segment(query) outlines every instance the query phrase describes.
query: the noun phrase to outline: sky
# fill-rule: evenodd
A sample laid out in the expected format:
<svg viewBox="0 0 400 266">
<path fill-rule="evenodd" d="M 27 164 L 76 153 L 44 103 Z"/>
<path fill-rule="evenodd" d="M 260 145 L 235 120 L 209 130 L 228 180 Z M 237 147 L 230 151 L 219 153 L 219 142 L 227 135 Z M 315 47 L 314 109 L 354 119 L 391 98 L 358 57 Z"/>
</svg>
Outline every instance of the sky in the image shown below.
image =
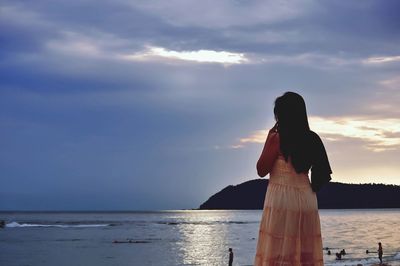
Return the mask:
<svg viewBox="0 0 400 266">
<path fill-rule="evenodd" d="M 287 91 L 299 92 L 305 98 L 311 128 L 321 136 L 327 150 L 333 172 L 333 181 L 349 183 L 379 183 L 400 185 L 400 57 L 400 2 L 395 0 L 335 1 L 315 1 L 187 0 L 105 1 L 101 0 L 39 1 L 3 1 L 0 5 L 0 210 L 151 210 L 196 208 L 213 194 L 225 187 L 258 178 L 255 167 L 269 128 L 274 125 L 273 108 L 274 99 Z"/>
</svg>

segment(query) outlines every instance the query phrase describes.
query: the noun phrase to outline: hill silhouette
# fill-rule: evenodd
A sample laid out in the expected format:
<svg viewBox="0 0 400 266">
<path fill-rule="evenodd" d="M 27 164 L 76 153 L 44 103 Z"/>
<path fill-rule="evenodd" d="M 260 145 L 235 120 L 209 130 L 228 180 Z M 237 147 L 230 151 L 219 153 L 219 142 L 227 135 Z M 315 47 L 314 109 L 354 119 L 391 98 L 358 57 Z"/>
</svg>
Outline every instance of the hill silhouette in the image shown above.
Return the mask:
<svg viewBox="0 0 400 266">
<path fill-rule="evenodd" d="M 330 182 L 317 193 L 319 209 L 341 209 L 376 208 L 400 208 L 400 186 L 380 184 L 350 184 Z M 268 179 L 254 179 L 235 186 L 230 185 L 213 195 L 206 201 L 200 205 L 199 209 L 262 209 L 266 191 L 268 184 Z"/>
</svg>

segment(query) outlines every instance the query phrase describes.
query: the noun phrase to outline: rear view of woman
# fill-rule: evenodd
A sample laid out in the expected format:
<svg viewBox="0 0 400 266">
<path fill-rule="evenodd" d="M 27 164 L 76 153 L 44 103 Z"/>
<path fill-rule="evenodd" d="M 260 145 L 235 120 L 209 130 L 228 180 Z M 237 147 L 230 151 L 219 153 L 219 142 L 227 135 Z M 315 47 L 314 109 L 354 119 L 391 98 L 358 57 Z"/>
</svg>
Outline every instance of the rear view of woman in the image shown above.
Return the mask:
<svg viewBox="0 0 400 266">
<path fill-rule="evenodd" d="M 332 173 L 323 143 L 317 134 L 310 130 L 307 115 L 305 103 L 303 99 L 298 93 L 287 92 L 276 99 L 274 110 L 276 124 L 269 132 L 263 151 L 257 163 L 257 169 L 259 176 L 264 177 L 269 173 L 270 177 L 265 199 L 258 240 L 254 265 L 272 266 L 285 265 L 323 265 L 323 255 L 320 224 L 316 194 L 320 187 L 331 180 L 330 174 Z M 311 182 L 310 184 L 308 173 L 311 169 Z"/>
</svg>

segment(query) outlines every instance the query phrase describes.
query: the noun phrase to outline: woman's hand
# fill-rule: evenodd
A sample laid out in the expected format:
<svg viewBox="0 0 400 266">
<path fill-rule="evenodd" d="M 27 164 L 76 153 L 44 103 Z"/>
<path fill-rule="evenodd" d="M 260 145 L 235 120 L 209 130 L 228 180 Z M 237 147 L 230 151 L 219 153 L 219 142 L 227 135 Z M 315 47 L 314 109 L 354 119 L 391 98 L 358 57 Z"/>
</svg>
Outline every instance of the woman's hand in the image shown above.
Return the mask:
<svg viewBox="0 0 400 266">
<path fill-rule="evenodd" d="M 267 140 L 265 141 L 269 141 L 269 139 L 273 138 L 277 135 L 278 131 L 278 123 L 276 122 L 274 126 L 270 129 L 267 136 Z"/>
<path fill-rule="evenodd" d="M 277 133 L 278 131 L 278 122 L 276 122 L 274 126 L 269 130 L 269 134 L 273 133 Z"/>
</svg>

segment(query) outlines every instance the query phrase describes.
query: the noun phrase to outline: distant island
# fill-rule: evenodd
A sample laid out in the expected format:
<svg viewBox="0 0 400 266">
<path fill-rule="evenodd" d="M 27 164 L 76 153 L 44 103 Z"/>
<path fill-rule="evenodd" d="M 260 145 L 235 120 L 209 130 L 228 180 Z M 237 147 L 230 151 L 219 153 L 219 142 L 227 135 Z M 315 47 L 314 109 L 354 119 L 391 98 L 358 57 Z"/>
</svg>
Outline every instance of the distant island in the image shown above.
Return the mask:
<svg viewBox="0 0 400 266">
<path fill-rule="evenodd" d="M 372 208 L 400 208 L 400 186 L 395 185 L 375 184 L 349 184 L 334 182 L 330 182 L 317 193 L 319 209 L 349 209 Z M 198 208 L 202 210 L 207 209 L 262 209 L 266 191 L 268 184 L 268 179 L 254 179 L 235 186 L 230 185 L 213 195 Z"/>
</svg>

